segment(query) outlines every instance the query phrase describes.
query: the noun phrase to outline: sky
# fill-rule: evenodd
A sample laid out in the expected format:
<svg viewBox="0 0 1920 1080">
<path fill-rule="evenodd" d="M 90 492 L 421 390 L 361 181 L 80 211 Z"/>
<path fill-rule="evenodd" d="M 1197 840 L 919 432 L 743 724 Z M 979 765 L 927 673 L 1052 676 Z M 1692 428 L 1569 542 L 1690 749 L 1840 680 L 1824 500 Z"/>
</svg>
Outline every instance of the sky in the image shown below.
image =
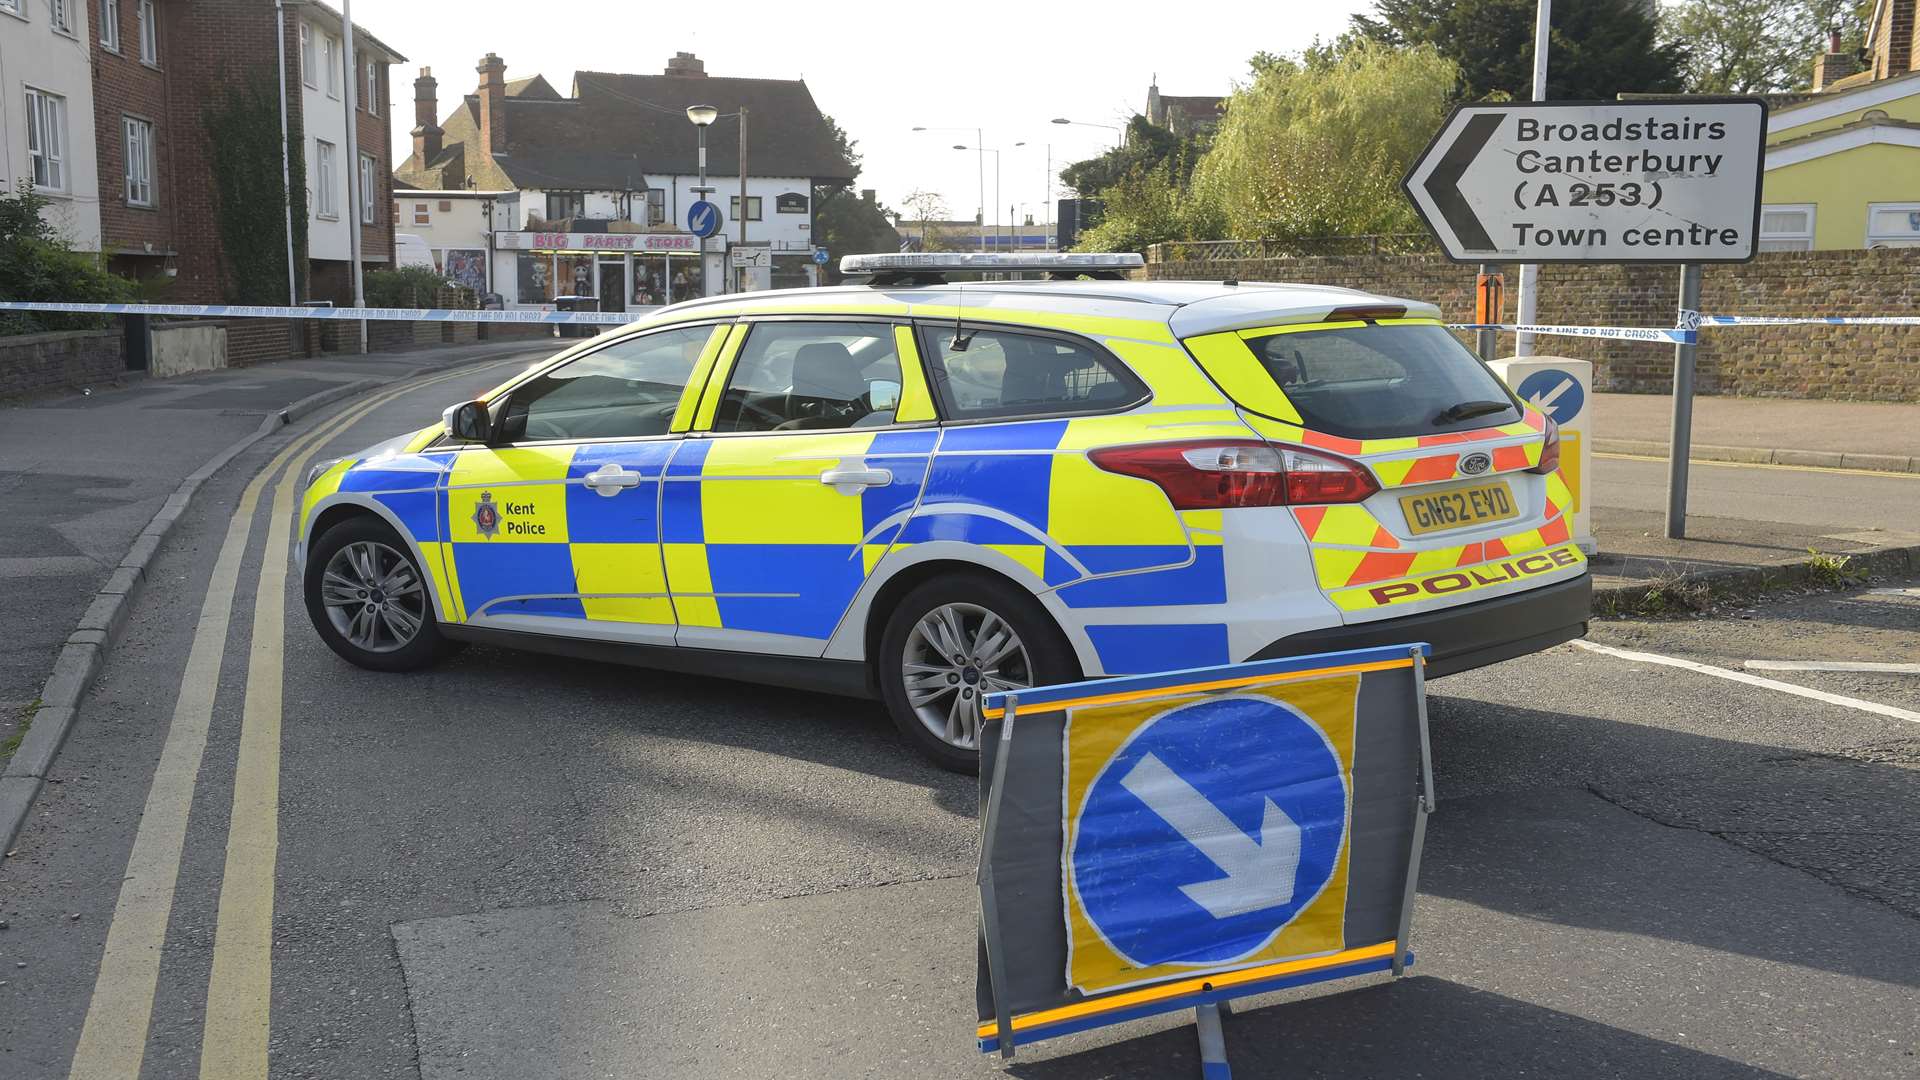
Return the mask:
<svg viewBox="0 0 1920 1080">
<path fill-rule="evenodd" d="M 938 192 L 955 218 L 971 218 L 980 199 L 976 153 L 951 149 L 957 143 L 1000 150 L 997 199 L 994 154 L 984 155 L 986 199 L 1004 221 L 1008 207 L 1024 205 L 1037 221 L 1044 217 L 1050 151 L 1054 169 L 1112 147 L 1118 132 L 1095 126 L 1054 126 L 1054 117 L 1119 128 L 1130 113 L 1143 112 L 1150 81 L 1170 95 L 1223 95 L 1247 75 L 1246 60 L 1257 51 L 1291 53 L 1344 30 L 1350 13 L 1371 8 L 1364 0 L 1168 3 L 978 0 L 960 5 L 861 2 L 672 4 L 579 0 L 553 7 L 509 0 L 355 0 L 351 12 L 355 23 L 409 59 L 392 70 L 394 161 L 411 153 L 412 81 L 421 66 L 431 66 L 440 85 L 441 117 L 477 84 L 476 61 L 491 50 L 505 59 L 509 80 L 542 73 L 564 94 L 575 70 L 659 74 L 675 51 L 694 51 L 714 76 L 805 79 L 818 106 L 846 129 L 864 160 L 858 186 L 876 188 L 881 201 L 896 210 L 916 190 Z"/>
</svg>

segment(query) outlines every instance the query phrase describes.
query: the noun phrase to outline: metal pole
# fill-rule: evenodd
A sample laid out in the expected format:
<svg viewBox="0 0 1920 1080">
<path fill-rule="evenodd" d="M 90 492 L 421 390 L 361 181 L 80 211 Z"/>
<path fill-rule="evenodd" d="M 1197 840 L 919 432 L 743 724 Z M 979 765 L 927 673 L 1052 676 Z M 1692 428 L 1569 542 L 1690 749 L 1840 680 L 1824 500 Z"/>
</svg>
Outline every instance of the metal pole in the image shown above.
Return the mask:
<svg viewBox="0 0 1920 1080">
<path fill-rule="evenodd" d="M 698 136 L 698 187 L 696 191 L 696 197 L 703 200 L 710 192 L 707 183 L 707 125 L 696 125 Z M 701 238 L 701 270 L 702 296 L 712 296 L 711 267 L 707 258 L 708 238 Z"/>
<path fill-rule="evenodd" d="M 1546 100 L 1546 87 L 1551 9 L 1551 0 L 1538 0 L 1534 54 L 1532 97 L 1534 101 Z M 1520 272 L 1517 321 L 1523 325 L 1537 324 L 1538 265 L 1522 264 Z M 1530 333 L 1516 334 L 1516 356 L 1526 357 L 1534 354 L 1534 335 Z"/>
<path fill-rule="evenodd" d="M 739 221 L 740 243 L 744 249 L 747 239 L 748 195 L 747 172 L 747 135 L 748 109 L 743 106 L 739 111 L 739 157 L 738 166 L 740 174 L 739 180 L 740 196 Z M 750 291 L 745 287 L 746 281 L 745 268 L 741 268 L 739 275 L 740 292 Z"/>
<path fill-rule="evenodd" d="M 279 84 L 279 115 L 282 143 L 282 157 L 285 239 L 287 262 L 288 306 L 298 306 L 299 302 L 294 254 L 290 165 L 290 140 L 287 92 L 286 49 L 286 26 L 284 0 L 276 0 Z"/>
<path fill-rule="evenodd" d="M 1675 346 L 1672 415 L 1669 455 L 1668 488 L 1665 535 L 1672 540 L 1685 538 L 1686 512 L 1695 364 L 1697 344 L 1683 342 Z M 1688 326 L 1694 321 L 1689 317 L 1699 306 L 1701 274 L 1698 265 L 1686 264 L 1681 267 L 1677 325 Z"/>
<path fill-rule="evenodd" d="M 354 307 L 365 308 L 364 287 L 361 257 L 362 213 L 359 200 L 365 195 L 359 189 L 359 162 L 356 115 L 357 103 L 357 74 L 350 0 L 342 0 L 345 77 L 346 163 L 348 184 L 349 250 Z M 359 331 L 359 352 L 365 354 L 368 350 L 368 327 L 365 319 L 357 320 Z"/>
<path fill-rule="evenodd" d="M 1052 182 L 1053 176 L 1051 165 L 1051 146 L 1049 142 L 1046 146 L 1046 173 L 1045 194 L 1046 204 L 1044 209 L 1045 251 L 1055 251 L 1057 247 L 1053 225 L 1054 197 Z"/>
<path fill-rule="evenodd" d="M 1000 815 L 1014 723 L 1017 711 L 1018 694 L 1008 696 L 1004 709 L 981 832 L 981 845 L 976 879 L 981 899 L 981 931 L 988 958 L 989 991 L 994 1005 L 999 1052 L 1004 1060 L 1013 1058 L 1015 1053 L 1010 1007 L 1007 1001 L 1005 959 L 999 924 L 997 897 L 992 862 Z"/>
<path fill-rule="evenodd" d="M 977 203 L 978 211 L 977 218 L 981 252 L 988 250 L 987 236 L 987 228 L 984 216 L 985 199 L 984 194 L 984 142 L 983 129 L 976 127 L 977 177 L 978 194 Z"/>
<path fill-rule="evenodd" d="M 1497 341 L 1498 331 L 1490 329 L 1483 329 L 1477 332 L 1477 350 L 1481 360 L 1490 362 L 1494 359 L 1497 351 Z M 1481 263 L 1477 273 L 1482 276 L 1489 275 L 1496 271 L 1496 264 Z M 1493 321 L 1499 322 L 1499 313 L 1493 313 Z"/>
</svg>

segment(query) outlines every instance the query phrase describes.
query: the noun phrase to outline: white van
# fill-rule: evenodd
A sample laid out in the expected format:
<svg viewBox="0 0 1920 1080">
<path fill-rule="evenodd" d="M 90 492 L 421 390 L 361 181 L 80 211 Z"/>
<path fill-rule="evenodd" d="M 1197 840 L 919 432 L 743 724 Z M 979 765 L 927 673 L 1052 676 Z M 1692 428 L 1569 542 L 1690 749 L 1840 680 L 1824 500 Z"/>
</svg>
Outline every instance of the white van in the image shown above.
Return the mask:
<svg viewBox="0 0 1920 1080">
<path fill-rule="evenodd" d="M 438 269 L 431 249 L 425 240 L 417 234 L 395 233 L 395 268 L 418 266 Z"/>
</svg>

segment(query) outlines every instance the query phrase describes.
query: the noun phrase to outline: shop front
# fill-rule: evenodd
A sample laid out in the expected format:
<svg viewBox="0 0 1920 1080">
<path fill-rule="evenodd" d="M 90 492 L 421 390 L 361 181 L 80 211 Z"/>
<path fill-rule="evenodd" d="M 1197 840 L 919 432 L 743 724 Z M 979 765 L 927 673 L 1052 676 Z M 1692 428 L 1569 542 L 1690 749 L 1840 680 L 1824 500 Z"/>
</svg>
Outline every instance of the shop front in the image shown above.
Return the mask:
<svg viewBox="0 0 1920 1080">
<path fill-rule="evenodd" d="M 625 311 L 673 303 L 702 295 L 701 243 L 697 237 L 684 233 L 573 233 L 520 231 L 498 233 L 495 242 L 502 257 L 514 259 L 515 295 L 506 298 L 512 307 L 544 307 L 563 297 L 595 297 L 600 311 Z"/>
</svg>

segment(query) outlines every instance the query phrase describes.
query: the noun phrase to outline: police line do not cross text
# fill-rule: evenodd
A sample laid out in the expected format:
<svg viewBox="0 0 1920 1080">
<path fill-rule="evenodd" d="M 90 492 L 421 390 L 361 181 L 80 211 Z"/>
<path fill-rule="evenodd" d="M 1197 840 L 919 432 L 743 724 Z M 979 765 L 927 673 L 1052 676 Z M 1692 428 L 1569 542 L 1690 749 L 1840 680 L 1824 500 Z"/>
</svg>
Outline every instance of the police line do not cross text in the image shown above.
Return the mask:
<svg viewBox="0 0 1920 1080">
<path fill-rule="evenodd" d="M 1470 262 L 1643 261 L 1682 262 L 1742 262 L 1756 253 L 1766 105 L 1757 99 L 1735 98 L 1671 102 L 1529 103 L 1460 106 L 1404 181 L 1407 193 L 1451 259 Z"/>
</svg>

